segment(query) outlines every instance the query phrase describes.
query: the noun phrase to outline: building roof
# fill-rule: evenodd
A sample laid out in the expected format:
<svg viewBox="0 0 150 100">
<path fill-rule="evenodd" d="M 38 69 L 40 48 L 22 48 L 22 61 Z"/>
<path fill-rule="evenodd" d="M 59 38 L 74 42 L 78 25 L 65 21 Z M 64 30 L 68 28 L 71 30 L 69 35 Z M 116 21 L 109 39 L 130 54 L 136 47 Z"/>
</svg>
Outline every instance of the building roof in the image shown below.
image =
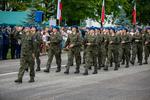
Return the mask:
<svg viewBox="0 0 150 100">
<path fill-rule="evenodd" d="M 4 11 L 0 11 L 0 25 L 4 24 L 9 25 L 23 25 L 26 20 L 28 16 L 28 12 L 16 12 Z"/>
</svg>

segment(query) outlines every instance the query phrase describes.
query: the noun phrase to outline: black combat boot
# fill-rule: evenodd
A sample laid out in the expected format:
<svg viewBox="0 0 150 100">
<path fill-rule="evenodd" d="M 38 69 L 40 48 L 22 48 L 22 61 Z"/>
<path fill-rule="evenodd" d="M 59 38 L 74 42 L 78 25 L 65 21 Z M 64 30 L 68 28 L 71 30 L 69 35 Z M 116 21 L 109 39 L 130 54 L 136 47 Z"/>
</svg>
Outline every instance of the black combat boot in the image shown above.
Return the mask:
<svg viewBox="0 0 150 100">
<path fill-rule="evenodd" d="M 127 62 L 125 68 L 129 68 L 129 62 Z"/>
<path fill-rule="evenodd" d="M 41 71 L 40 67 L 37 67 L 36 71 Z"/>
<path fill-rule="evenodd" d="M 147 60 L 144 60 L 146 61 L 142 64 L 148 64 Z"/>
<path fill-rule="evenodd" d="M 49 69 L 45 69 L 44 72 L 49 73 Z"/>
<path fill-rule="evenodd" d="M 61 68 L 57 68 L 56 72 L 61 72 Z"/>
<path fill-rule="evenodd" d="M 81 73 L 80 72 L 79 68 L 78 70 L 77 68 L 75 72 L 73 73 L 77 74 Z"/>
<path fill-rule="evenodd" d="M 115 64 L 115 66 L 114 70 L 118 70 L 118 64 Z"/>
<path fill-rule="evenodd" d="M 139 65 L 142 65 L 142 62 L 139 62 Z"/>
<path fill-rule="evenodd" d="M 99 65 L 97 69 L 100 70 L 101 70 L 102 65 Z"/>
<path fill-rule="evenodd" d="M 106 65 L 103 70 L 106 71 L 108 71 L 108 66 Z"/>
<path fill-rule="evenodd" d="M 134 62 L 132 61 L 129 62 L 133 65 L 134 65 Z"/>
<path fill-rule="evenodd" d="M 61 72 L 61 66 L 58 66 L 56 72 Z"/>
<path fill-rule="evenodd" d="M 30 83 L 35 82 L 34 78 L 32 76 L 28 82 Z"/>
<path fill-rule="evenodd" d="M 88 75 L 88 69 L 85 69 L 85 73 L 84 71 L 83 75 Z"/>
<path fill-rule="evenodd" d="M 122 65 L 126 64 L 125 63 L 125 60 L 123 60 L 121 64 Z"/>
<path fill-rule="evenodd" d="M 120 62 L 118 65 L 118 68 L 120 68 Z"/>
<path fill-rule="evenodd" d="M 125 68 L 129 68 L 129 64 L 128 63 L 125 67 Z"/>
<path fill-rule="evenodd" d="M 22 79 L 17 79 L 13 82 L 18 83 L 22 83 Z"/>
<path fill-rule="evenodd" d="M 64 73 L 65 74 L 69 74 L 69 69 L 68 67 Z"/>
<path fill-rule="evenodd" d="M 49 73 L 50 71 L 49 72 L 50 66 L 51 65 L 47 65 L 46 70 L 45 68 L 44 72 Z"/>
<path fill-rule="evenodd" d="M 97 70 L 93 70 L 95 71 L 91 74 L 97 74 L 98 73 Z"/>
<path fill-rule="evenodd" d="M 77 70 L 73 73 L 78 74 L 80 73 L 80 71 L 79 69 L 81 68 L 77 66 L 76 69 Z"/>
<path fill-rule="evenodd" d="M 94 72 L 91 74 L 97 74 L 98 73 L 97 70 L 97 66 L 94 67 Z"/>
</svg>

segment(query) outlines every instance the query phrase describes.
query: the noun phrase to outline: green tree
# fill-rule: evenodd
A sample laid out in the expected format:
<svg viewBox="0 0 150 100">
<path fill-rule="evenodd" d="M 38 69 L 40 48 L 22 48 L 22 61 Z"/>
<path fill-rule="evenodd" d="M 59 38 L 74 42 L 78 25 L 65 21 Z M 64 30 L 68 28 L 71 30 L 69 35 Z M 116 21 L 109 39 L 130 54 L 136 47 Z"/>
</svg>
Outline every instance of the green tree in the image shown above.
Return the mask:
<svg viewBox="0 0 150 100">
<path fill-rule="evenodd" d="M 144 25 L 149 24 L 150 26 L 150 8 L 149 10 L 150 5 L 150 1 L 148 0 L 136 0 L 136 2 L 137 8 L 136 6 L 137 10 L 137 20 L 139 23 L 140 24 L 146 24 Z"/>
<path fill-rule="evenodd" d="M 123 10 L 122 6 L 119 6 L 120 9 L 118 17 L 114 20 L 114 24 L 116 25 L 127 26 L 131 26 L 131 20 L 128 19 L 130 18 L 128 18 L 126 13 L 124 9 Z"/>
</svg>

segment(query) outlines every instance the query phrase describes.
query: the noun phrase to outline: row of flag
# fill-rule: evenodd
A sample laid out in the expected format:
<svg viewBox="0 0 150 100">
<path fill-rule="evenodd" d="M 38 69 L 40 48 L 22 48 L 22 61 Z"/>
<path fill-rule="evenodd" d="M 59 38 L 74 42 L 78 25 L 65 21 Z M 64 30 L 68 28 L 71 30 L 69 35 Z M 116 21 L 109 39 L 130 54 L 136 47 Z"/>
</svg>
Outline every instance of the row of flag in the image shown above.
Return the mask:
<svg viewBox="0 0 150 100">
<path fill-rule="evenodd" d="M 60 22 L 62 19 L 62 5 L 61 0 L 58 0 L 57 11 L 57 18 Z M 105 16 L 105 0 L 103 0 L 102 3 L 101 17 L 101 24 L 103 25 L 104 24 Z M 134 2 L 134 6 L 132 12 L 132 24 L 135 25 L 136 25 L 136 2 Z"/>
</svg>

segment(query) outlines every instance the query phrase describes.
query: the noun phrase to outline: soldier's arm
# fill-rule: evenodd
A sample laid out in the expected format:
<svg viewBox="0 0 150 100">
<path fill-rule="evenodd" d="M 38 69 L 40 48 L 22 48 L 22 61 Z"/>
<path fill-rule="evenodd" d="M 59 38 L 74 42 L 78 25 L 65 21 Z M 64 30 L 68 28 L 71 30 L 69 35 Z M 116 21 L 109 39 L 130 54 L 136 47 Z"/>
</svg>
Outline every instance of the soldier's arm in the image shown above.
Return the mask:
<svg viewBox="0 0 150 100">
<path fill-rule="evenodd" d="M 37 40 L 39 43 L 40 45 L 42 42 L 42 37 L 40 33 L 38 33 L 37 36 Z"/>
<path fill-rule="evenodd" d="M 69 35 L 66 42 L 65 43 L 65 47 L 64 45 L 65 49 L 70 43 L 70 40 Z"/>
<path fill-rule="evenodd" d="M 75 44 L 72 45 L 76 46 L 81 46 L 82 42 L 82 40 L 80 36 L 78 34 L 77 40 Z"/>
<path fill-rule="evenodd" d="M 51 39 L 50 43 L 58 44 L 59 43 L 62 41 L 62 38 L 60 34 L 56 34 L 56 36 L 52 39 Z"/>
</svg>

